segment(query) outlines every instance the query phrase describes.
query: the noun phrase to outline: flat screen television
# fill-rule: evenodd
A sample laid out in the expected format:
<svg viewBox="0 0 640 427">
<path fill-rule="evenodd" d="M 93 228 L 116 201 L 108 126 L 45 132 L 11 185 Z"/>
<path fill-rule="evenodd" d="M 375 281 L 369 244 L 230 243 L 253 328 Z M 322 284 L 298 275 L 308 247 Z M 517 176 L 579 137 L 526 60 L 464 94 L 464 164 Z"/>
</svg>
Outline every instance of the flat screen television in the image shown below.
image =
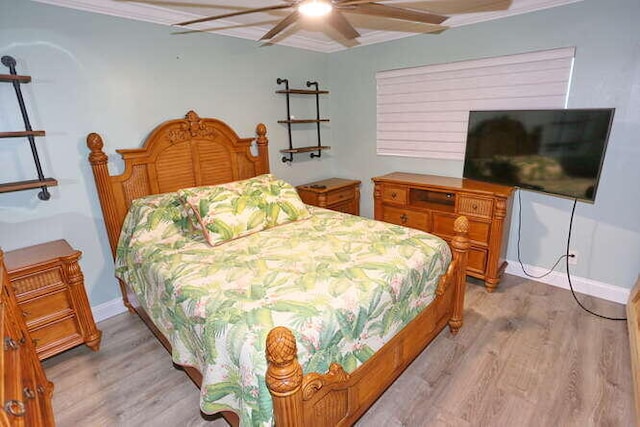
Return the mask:
<svg viewBox="0 0 640 427">
<path fill-rule="evenodd" d="M 558 109 L 554 110 L 526 110 L 470 111 L 469 118 L 463 176 L 471 179 L 514 186 L 536 191 L 594 202 L 614 113 L 614 109 Z"/>
</svg>

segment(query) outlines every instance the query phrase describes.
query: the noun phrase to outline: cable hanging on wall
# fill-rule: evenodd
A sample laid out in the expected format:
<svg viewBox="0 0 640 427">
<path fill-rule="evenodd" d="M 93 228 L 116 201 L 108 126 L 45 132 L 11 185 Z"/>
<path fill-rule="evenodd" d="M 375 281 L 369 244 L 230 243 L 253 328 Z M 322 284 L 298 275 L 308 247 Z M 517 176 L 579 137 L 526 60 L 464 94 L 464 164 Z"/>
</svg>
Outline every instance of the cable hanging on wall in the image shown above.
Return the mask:
<svg viewBox="0 0 640 427">
<path fill-rule="evenodd" d="M 566 250 L 564 254 L 560 256 L 552 267 L 544 274 L 537 276 L 531 274 L 527 272 L 521 259 L 520 244 L 522 217 L 522 204 L 520 194 L 521 190 L 518 190 L 518 223 L 517 246 L 517 257 L 523 272 L 528 277 L 536 279 L 542 278 L 554 271 L 562 259 L 565 259 L 566 275 L 571 293 L 578 306 L 587 312 L 597 317 L 609 320 L 620 321 L 627 321 L 627 317 L 611 317 L 594 312 L 583 305 L 576 295 L 571 279 L 569 259 L 576 255 L 571 254 L 570 247 L 574 216 L 577 203 L 577 199 L 573 199 L 573 205 L 570 217 L 569 228 L 567 237 Z"/>
</svg>

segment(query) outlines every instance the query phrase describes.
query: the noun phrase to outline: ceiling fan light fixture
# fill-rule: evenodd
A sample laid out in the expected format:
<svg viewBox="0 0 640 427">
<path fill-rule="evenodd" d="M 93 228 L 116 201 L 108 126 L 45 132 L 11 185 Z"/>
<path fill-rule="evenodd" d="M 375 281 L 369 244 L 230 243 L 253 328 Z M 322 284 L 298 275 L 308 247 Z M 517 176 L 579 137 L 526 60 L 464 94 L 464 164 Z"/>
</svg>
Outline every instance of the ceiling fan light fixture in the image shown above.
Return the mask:
<svg viewBox="0 0 640 427">
<path fill-rule="evenodd" d="M 298 6 L 298 10 L 302 15 L 310 17 L 321 17 L 326 15 L 332 11 L 332 5 L 328 1 L 322 0 L 305 0 Z"/>
</svg>

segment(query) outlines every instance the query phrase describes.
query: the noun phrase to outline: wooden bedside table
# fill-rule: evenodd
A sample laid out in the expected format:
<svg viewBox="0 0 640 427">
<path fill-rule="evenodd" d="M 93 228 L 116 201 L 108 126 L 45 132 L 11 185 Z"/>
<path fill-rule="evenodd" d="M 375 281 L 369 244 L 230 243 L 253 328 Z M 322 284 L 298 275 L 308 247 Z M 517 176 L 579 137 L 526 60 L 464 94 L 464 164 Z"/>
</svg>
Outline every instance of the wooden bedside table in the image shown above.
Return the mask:
<svg viewBox="0 0 640 427">
<path fill-rule="evenodd" d="M 58 240 L 11 251 L 5 253 L 5 263 L 11 284 L 30 335 L 34 343 L 38 357 L 42 360 L 85 342 L 94 352 L 99 349 L 101 333 L 96 327 L 84 286 L 82 273 L 78 261 L 82 253 L 74 249 L 64 240 Z"/>
<path fill-rule="evenodd" d="M 304 203 L 311 205 L 329 209 L 354 215 L 359 215 L 360 194 L 359 187 L 361 181 L 338 178 L 331 178 L 306 184 L 296 187 L 299 194 Z"/>
</svg>

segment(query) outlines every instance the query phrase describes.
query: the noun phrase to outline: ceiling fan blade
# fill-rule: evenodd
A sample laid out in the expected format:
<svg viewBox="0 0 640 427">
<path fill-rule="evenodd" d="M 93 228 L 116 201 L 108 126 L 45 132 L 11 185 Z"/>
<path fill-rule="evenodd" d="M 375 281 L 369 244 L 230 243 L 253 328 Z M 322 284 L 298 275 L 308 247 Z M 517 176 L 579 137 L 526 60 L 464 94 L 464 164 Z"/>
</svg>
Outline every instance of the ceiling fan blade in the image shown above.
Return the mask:
<svg viewBox="0 0 640 427">
<path fill-rule="evenodd" d="M 327 17 L 327 23 L 333 27 L 344 36 L 347 40 L 351 40 L 360 37 L 360 35 L 358 32 L 339 11 L 333 10 Z"/>
<path fill-rule="evenodd" d="M 192 24 L 210 21 L 220 19 L 252 13 L 269 11 L 274 10 L 289 8 L 293 7 L 290 3 L 286 5 L 281 5 L 252 9 L 213 16 L 206 17 L 178 23 L 172 25 L 179 26 L 184 26 Z"/>
<path fill-rule="evenodd" d="M 268 32 L 259 39 L 261 40 L 268 40 L 273 38 L 279 33 L 298 20 L 300 15 L 296 8 L 292 13 L 287 16 L 282 20 Z"/>
<path fill-rule="evenodd" d="M 376 1 L 370 0 L 339 0 L 333 3 L 335 4 L 333 5 L 340 6 L 356 5 L 360 4 L 373 3 Z"/>
<path fill-rule="evenodd" d="M 445 21 L 448 17 L 440 15 L 389 6 L 376 3 L 370 3 L 366 4 L 359 4 L 351 9 L 344 9 L 350 13 L 354 13 L 402 20 L 418 22 L 437 25 Z"/>
</svg>

